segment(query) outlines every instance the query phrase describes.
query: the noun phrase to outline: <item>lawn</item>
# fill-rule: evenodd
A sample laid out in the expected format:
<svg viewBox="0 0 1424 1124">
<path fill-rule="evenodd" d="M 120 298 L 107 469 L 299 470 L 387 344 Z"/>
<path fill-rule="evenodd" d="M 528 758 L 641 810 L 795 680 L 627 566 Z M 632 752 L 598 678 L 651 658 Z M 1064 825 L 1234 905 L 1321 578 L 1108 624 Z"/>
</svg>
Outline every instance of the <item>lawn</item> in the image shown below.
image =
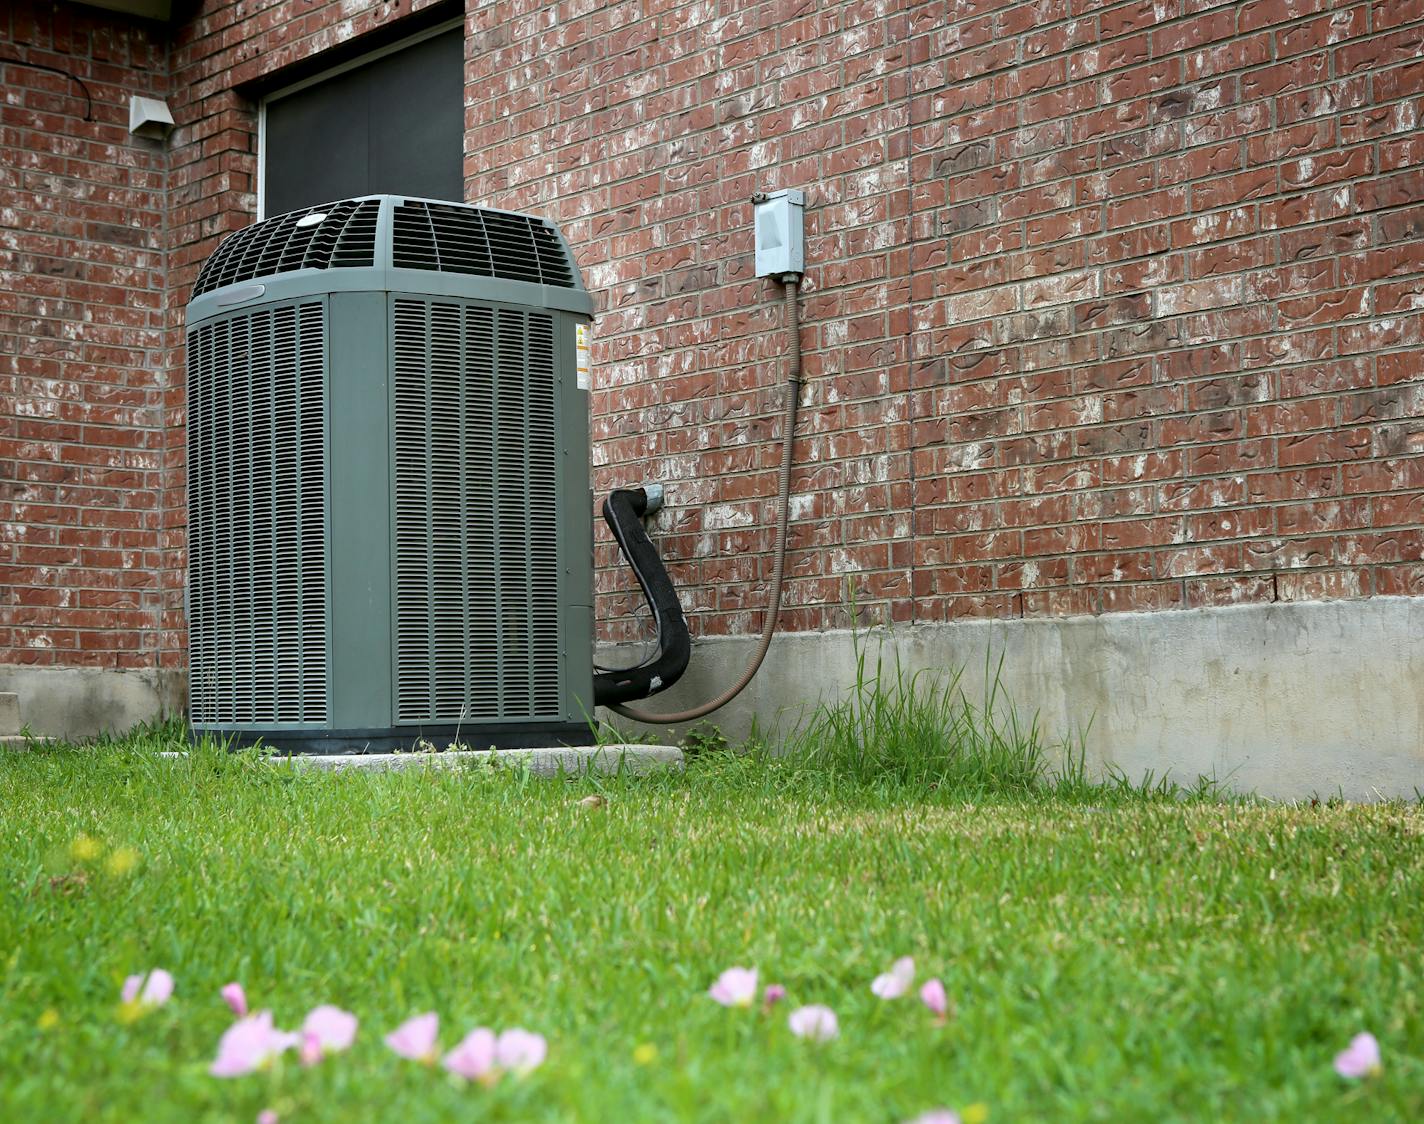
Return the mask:
<svg viewBox="0 0 1424 1124">
<path fill-rule="evenodd" d="M 542 781 L 511 770 L 419 771 L 384 776 L 300 773 L 246 756 L 201 750 L 185 761 L 158 759 L 162 737 L 148 734 L 86 750 L 59 748 L 0 757 L 0 1120 L 251 1121 L 270 1107 L 283 1121 L 905 1121 L 936 1107 L 985 1106 L 988 1121 L 1424 1119 L 1424 814 L 1418 805 L 1289 807 L 1076 784 L 1000 790 L 861 776 L 726 753 L 704 754 L 681 776 Z M 337 1003 L 361 1019 L 353 1048 L 306 1069 L 289 1053 L 277 1067 L 227 1081 L 207 1074 L 231 1015 L 218 992 L 233 979 L 288 1027 L 319 1003 Z M 395 1056 L 384 1034 L 422 1011 L 439 1012 L 444 1050 L 477 1025 L 530 1028 L 549 1040 L 546 1064 L 486 1088 Z M 942 978 L 954 1009 L 942 1026 L 916 996 L 877 999 L 869 984 L 899 956 L 913 956 L 918 979 Z M 722 1008 L 706 994 L 720 971 L 740 964 L 790 992 L 774 1010 Z M 154 966 L 173 972 L 173 999 L 132 1022 L 118 1017 L 121 981 Z M 1384 1073 L 1359 1083 L 1337 1077 L 1331 1059 L 1362 1029 L 1379 1036 Z M 840 1037 L 820 1044 L 790 1034 L 788 1012 L 814 1002 L 837 1012 Z"/>
</svg>

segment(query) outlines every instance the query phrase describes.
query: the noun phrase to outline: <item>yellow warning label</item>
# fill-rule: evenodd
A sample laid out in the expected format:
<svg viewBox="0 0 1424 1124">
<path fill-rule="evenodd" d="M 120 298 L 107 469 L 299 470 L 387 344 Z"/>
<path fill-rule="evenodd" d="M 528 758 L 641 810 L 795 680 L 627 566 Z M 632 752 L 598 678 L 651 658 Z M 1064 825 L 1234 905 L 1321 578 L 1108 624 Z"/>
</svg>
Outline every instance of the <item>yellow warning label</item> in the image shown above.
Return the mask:
<svg viewBox="0 0 1424 1124">
<path fill-rule="evenodd" d="M 588 325 L 578 324 L 576 328 L 576 381 L 578 389 L 589 390 L 591 385 L 590 340 L 590 334 Z"/>
</svg>

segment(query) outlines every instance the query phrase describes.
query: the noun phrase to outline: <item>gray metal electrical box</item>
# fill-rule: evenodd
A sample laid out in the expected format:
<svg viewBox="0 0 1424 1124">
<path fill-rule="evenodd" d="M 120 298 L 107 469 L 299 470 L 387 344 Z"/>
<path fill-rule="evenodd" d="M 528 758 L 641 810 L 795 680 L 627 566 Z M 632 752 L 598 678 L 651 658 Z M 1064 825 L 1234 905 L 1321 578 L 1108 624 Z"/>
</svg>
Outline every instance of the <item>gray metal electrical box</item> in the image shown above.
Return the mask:
<svg viewBox="0 0 1424 1124">
<path fill-rule="evenodd" d="M 589 741 L 592 703 L 592 586 L 587 383 L 576 372 L 592 305 L 566 242 L 551 223 L 533 216 L 405 197 L 367 196 L 286 213 L 236 232 L 221 244 L 200 272 L 187 313 L 190 710 L 193 730 L 299 750 L 338 751 L 408 747 L 420 738 L 482 746 Z"/>
<path fill-rule="evenodd" d="M 755 251 L 756 275 L 781 277 L 789 273 L 804 274 L 804 233 L 803 228 L 804 194 L 798 190 L 783 190 L 756 196 L 754 201 Z"/>
</svg>

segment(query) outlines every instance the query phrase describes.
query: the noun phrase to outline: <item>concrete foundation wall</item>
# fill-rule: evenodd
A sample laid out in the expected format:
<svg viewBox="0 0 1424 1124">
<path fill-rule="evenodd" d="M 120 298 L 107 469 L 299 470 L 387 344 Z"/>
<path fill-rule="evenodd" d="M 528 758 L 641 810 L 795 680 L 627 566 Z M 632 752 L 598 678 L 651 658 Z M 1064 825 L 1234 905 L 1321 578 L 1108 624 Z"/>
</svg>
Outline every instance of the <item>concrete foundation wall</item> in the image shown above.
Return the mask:
<svg viewBox="0 0 1424 1124">
<path fill-rule="evenodd" d="M 963 688 L 981 698 L 987 654 L 1002 661 L 1003 684 L 1022 713 L 1036 712 L 1048 737 L 1056 739 L 1084 730 L 1088 766 L 1098 772 L 1111 765 L 1137 780 L 1148 770 L 1187 783 L 1205 774 L 1240 790 L 1286 798 L 1342 793 L 1347 798 L 1411 797 L 1424 787 L 1424 598 L 1375 598 L 1368 601 L 1302 602 L 1060 619 L 955 622 L 905 628 L 868 638 L 871 661 L 879 645 L 889 667 L 897 656 L 907 671 L 964 669 Z M 733 739 L 746 735 L 753 716 L 786 729 L 807 713 L 817 699 L 841 697 L 855 678 L 855 652 L 851 632 L 779 635 L 758 678 L 739 699 L 708 719 Z M 707 699 L 734 681 L 754 648 L 754 639 L 709 640 L 696 645 L 690 670 L 676 688 L 647 705 L 669 711 Z M 668 727 L 649 727 L 670 740 Z"/>
<path fill-rule="evenodd" d="M 0 692 L 18 695 L 21 722 L 33 734 L 64 738 L 82 738 L 105 732 L 123 732 L 142 722 L 183 711 L 186 705 L 186 674 L 155 669 L 117 670 L 113 669 L 32 667 L 0 665 Z"/>
<path fill-rule="evenodd" d="M 996 666 L 1001 655 L 1003 687 L 1024 716 L 1035 712 L 1051 740 L 1084 733 L 1088 766 L 1098 772 L 1113 766 L 1136 780 L 1147 770 L 1188 783 L 1205 774 L 1243 791 L 1284 798 L 1336 794 L 1364 800 L 1424 792 L 1424 598 L 1375 598 L 1368 601 L 1289 603 L 1049 620 L 967 621 L 861 634 L 872 664 L 878 651 L 890 668 L 897 658 L 906 671 L 964 669 L 962 687 L 973 698 L 982 697 L 987 657 Z M 72 737 L 123 729 L 184 707 L 182 676 L 153 670 L 123 671 L 0 666 L 0 692 L 19 695 L 22 719 L 34 733 Z M 779 635 L 757 679 L 740 698 L 707 720 L 735 740 L 749 733 L 754 715 L 762 730 L 784 733 L 809 714 L 819 700 L 841 698 L 856 678 L 855 638 L 849 631 Z M 697 643 L 688 673 L 676 687 L 647 706 L 670 711 L 709 698 L 736 679 L 755 646 L 753 638 L 718 638 Z M 687 730 L 647 727 L 666 742 Z"/>
</svg>

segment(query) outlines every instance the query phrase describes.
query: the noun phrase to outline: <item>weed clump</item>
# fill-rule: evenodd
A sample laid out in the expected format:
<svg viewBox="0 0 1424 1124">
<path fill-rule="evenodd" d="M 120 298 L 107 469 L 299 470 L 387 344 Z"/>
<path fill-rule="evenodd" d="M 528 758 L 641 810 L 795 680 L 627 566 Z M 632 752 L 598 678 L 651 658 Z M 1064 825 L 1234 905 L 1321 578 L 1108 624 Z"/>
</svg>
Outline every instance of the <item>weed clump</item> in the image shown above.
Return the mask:
<svg viewBox="0 0 1424 1124">
<path fill-rule="evenodd" d="M 906 672 L 897 656 L 888 664 L 882 646 L 870 660 L 864 643 L 856 639 L 856 679 L 843 698 L 821 704 L 787 739 L 784 753 L 793 760 L 829 776 L 861 783 L 892 783 L 975 794 L 1031 793 L 1049 778 L 1050 754 L 1036 717 L 1024 722 L 1001 683 L 1002 663 L 986 666 L 983 699 L 973 701 L 963 688 L 963 669 L 941 674 L 929 671 Z M 1076 767 L 1071 751 L 1067 756 L 1067 772 L 1071 774 Z"/>
</svg>

